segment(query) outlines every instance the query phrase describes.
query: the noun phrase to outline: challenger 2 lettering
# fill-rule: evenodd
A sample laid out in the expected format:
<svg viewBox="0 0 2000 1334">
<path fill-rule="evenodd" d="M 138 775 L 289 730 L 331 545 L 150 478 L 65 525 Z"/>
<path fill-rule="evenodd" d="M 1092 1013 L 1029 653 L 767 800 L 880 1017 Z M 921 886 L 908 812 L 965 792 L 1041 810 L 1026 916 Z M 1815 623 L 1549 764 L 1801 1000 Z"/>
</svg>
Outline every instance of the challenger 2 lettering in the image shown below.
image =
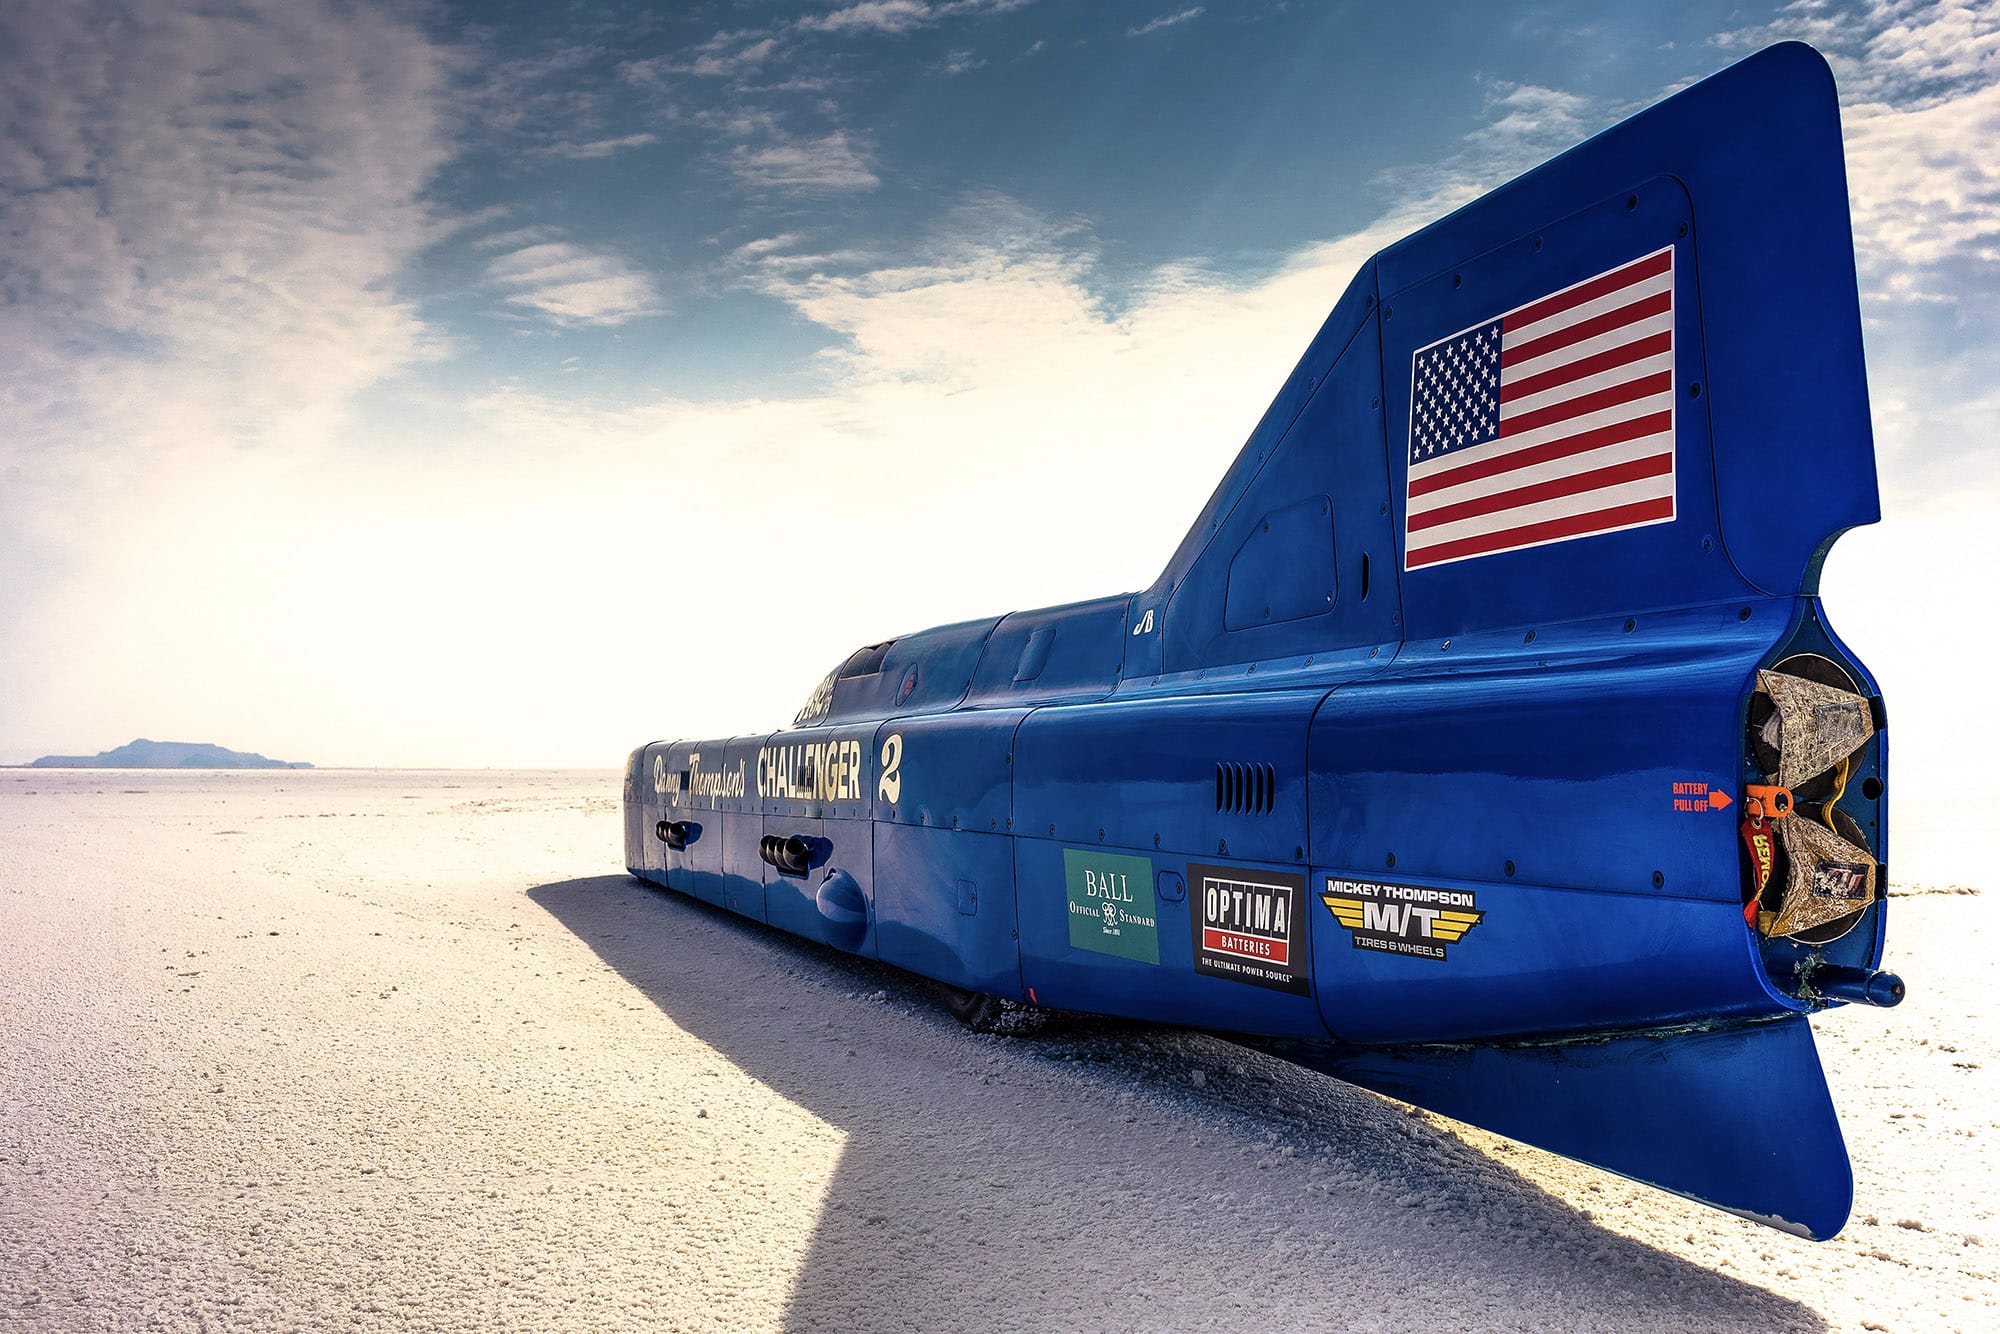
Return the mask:
<svg viewBox="0 0 2000 1334">
<path fill-rule="evenodd" d="M 831 738 L 824 740 L 760 747 L 757 762 L 757 796 L 812 801 L 856 801 L 861 797 L 864 762 L 861 741 L 850 738 Z"/>
</svg>

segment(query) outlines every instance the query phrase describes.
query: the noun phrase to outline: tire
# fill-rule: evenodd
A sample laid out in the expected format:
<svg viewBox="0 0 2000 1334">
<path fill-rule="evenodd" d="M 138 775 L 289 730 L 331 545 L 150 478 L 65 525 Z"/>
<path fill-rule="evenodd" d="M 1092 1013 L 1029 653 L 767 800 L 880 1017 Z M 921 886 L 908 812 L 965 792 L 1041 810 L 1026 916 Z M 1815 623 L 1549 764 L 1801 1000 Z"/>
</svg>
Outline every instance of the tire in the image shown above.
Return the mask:
<svg viewBox="0 0 2000 1334">
<path fill-rule="evenodd" d="M 997 1029 L 1005 1013 L 1005 1002 L 998 997 L 985 993 L 966 991 L 945 985 L 942 989 L 945 1008 L 971 1032 L 990 1033 Z"/>
<path fill-rule="evenodd" d="M 1022 1036 L 1040 1032 L 1048 1022 L 1052 1012 L 1033 1006 L 1007 1000 L 987 993 L 971 992 L 940 984 L 946 1010 L 969 1030 L 976 1033 Z"/>
</svg>

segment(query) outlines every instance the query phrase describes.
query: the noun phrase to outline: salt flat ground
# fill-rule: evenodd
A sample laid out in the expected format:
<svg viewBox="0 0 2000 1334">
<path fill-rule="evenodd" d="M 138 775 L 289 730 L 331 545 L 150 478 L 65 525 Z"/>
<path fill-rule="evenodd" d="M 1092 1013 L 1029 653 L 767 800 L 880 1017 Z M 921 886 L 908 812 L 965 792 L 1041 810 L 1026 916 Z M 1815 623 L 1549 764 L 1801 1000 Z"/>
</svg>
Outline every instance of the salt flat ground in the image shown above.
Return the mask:
<svg viewBox="0 0 2000 1334">
<path fill-rule="evenodd" d="M 316 772 L 221 774 L 0 771 L 0 1325 L 10 1329 L 1411 1329 L 1967 1329 L 1999 1327 L 1992 896 L 1927 892 L 1896 903 L 1890 957 L 1913 987 L 1901 1010 L 1834 1012 L 1818 1028 L 1858 1175 L 1855 1221 L 1832 1243 L 1806 1243 L 1423 1114 L 1202 1035 L 1087 1021 L 1032 1039 L 967 1035 L 905 976 L 806 945 L 632 881 L 621 873 L 615 774 Z"/>
</svg>

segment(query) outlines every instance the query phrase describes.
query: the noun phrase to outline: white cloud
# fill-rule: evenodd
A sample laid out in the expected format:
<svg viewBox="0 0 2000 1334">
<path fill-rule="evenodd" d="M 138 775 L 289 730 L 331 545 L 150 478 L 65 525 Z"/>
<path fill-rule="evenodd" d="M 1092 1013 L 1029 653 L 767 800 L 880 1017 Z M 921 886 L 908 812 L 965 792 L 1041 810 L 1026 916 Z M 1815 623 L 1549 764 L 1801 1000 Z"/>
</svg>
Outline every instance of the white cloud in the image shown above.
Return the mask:
<svg viewBox="0 0 2000 1334">
<path fill-rule="evenodd" d="M 1157 17 L 1145 23 L 1128 28 L 1127 35 L 1132 37 L 1145 36 L 1169 28 L 1189 22 L 1203 15 L 1206 11 L 1204 7 L 1196 6 Z"/>
<path fill-rule="evenodd" d="M 668 113 L 740 142 L 720 155 L 723 167 L 752 191 L 817 194 L 874 189 L 880 183 L 866 138 L 842 126 L 846 119 L 831 96 L 818 100 L 816 125 L 834 127 L 817 134 L 803 132 L 791 106 L 771 95 L 829 91 L 859 77 L 830 73 L 836 62 L 821 61 L 807 73 L 787 73 L 787 67 L 816 45 L 873 34 L 899 36 L 967 15 L 996 14 L 1021 8 L 1032 0 L 859 0 L 761 27 L 721 30 L 691 48 L 619 65 L 620 80 L 662 94 L 679 74 L 723 81 L 722 93 L 700 108 L 669 107 Z M 933 67 L 949 77 L 983 67 L 988 61 L 969 48 L 952 49 Z"/>
<path fill-rule="evenodd" d="M 1604 106 L 1578 94 L 1531 84 L 1499 83 L 1490 88 L 1480 127 L 1466 137 L 1467 148 L 1475 152 L 1506 151 L 1513 155 L 1532 154 L 1538 159 L 1580 141 L 1611 118 Z"/>
<path fill-rule="evenodd" d="M 540 242 L 559 240 L 563 235 L 559 228 L 543 225 L 533 225 L 485 235 L 472 242 L 475 248 L 483 250 L 516 249 Z"/>
<path fill-rule="evenodd" d="M 801 249 L 805 237 L 798 233 L 784 233 L 773 237 L 753 239 L 731 249 L 723 258 L 723 266 L 744 285 L 754 290 L 766 290 L 774 283 L 784 283 L 794 274 L 850 270 L 870 262 L 867 252 L 850 249 Z"/>
<path fill-rule="evenodd" d="M 818 15 L 805 16 L 793 25 L 795 30 L 806 32 L 859 32 L 876 31 L 899 34 L 957 15 L 973 13 L 1001 13 L 1023 8 L 1033 0 L 946 0 L 942 3 L 927 3 L 923 0 L 860 0 Z"/>
<path fill-rule="evenodd" d="M 730 159 L 731 169 L 741 182 L 758 189 L 814 193 L 874 189 L 880 182 L 854 138 L 844 131 L 835 131 L 819 137 L 784 139 L 758 147 L 739 146 Z"/>
<path fill-rule="evenodd" d="M 354 395 L 425 355 L 431 337 L 394 288 L 399 271 L 440 227 L 419 201 L 448 144 L 438 108 L 450 63 L 415 32 L 366 9 L 300 7 L 263 47 L 244 48 L 246 17 L 123 26 L 51 13 L 0 39 L 0 81 L 32 132 L 0 138 L 0 570 L 0 738 L 29 755 L 175 731 L 326 762 L 612 762 L 644 734 L 718 734 L 781 720 L 816 676 L 855 643 L 932 623 L 1135 587 L 1154 575 L 1334 300 L 1373 250 L 1610 120 L 1612 109 L 1546 87 L 1495 85 L 1489 124 L 1373 226 L 1245 279 L 1192 261 L 1158 267 L 1109 301 L 1091 233 L 992 197 L 969 201 L 926 248 L 891 262 L 812 253 L 814 228 L 797 220 L 726 251 L 727 273 L 775 298 L 838 345 L 815 368 L 734 399 L 640 401 L 495 391 L 408 421 L 382 420 L 330 451 Z M 637 266 L 545 227 L 516 227 L 476 242 L 499 290 L 556 320 L 600 323 L 660 302 Z M 1878 421 L 1886 438 L 1940 429 L 1982 439 L 1995 411 L 1994 375 L 1969 366 L 1991 335 L 1917 374 L 1905 323 L 1871 328 Z M 776 140 L 793 155 L 751 161 L 767 120 L 733 162 L 761 189 L 855 189 L 877 181 L 866 143 Z M 1979 62 L 1942 50 L 1929 66 L 1973 83 L 1910 106 L 1937 114 L 1899 150 L 1919 165 L 1953 158 Z M 1959 234 L 1955 204 L 1941 215 L 1951 247 L 1921 262 L 1922 297 L 1888 304 L 1937 316 L 1935 271 L 1982 263 L 1978 226 Z M 1869 562 L 1870 607 L 1889 607 L 1924 544 L 1901 535 Z M 796 617 L 786 655 L 687 651 L 690 625 L 709 647 L 761 642 L 774 604 Z M 1835 594 L 1843 629 L 1921 639 L 1934 629 L 1866 620 Z M 275 58 L 288 76 L 267 87 L 233 65 Z M 633 599 L 666 590 L 672 618 Z M 1894 252 L 1917 257 L 1928 223 Z"/>
<path fill-rule="evenodd" d="M 591 250 L 566 241 L 540 241 L 491 260 L 485 272 L 489 281 L 503 291 L 507 302 L 543 313 L 564 324 L 616 325 L 659 313 L 665 308 L 651 277 L 628 261 L 608 252 Z"/>
<path fill-rule="evenodd" d="M 2000 7 L 1877 0 L 1849 9 L 1795 3 L 1772 25 L 1719 37 L 1725 49 L 1747 49 L 1783 37 L 1798 37 L 1819 46 L 1834 67 L 1840 88 L 1858 249 L 1868 296 L 1883 301 L 1955 301 L 1970 291 L 1992 292 L 2000 282 L 2000 164 L 1990 147 L 2000 140 Z"/>
<path fill-rule="evenodd" d="M 540 147 L 535 151 L 541 155 L 562 157 L 574 160 L 590 160 L 606 158 L 628 149 L 649 146 L 659 142 L 658 136 L 649 132 L 639 132 L 625 135 L 581 141 L 563 140 Z"/>
<path fill-rule="evenodd" d="M 801 234 L 788 232 L 769 237 L 757 238 L 739 245 L 730 252 L 729 259 L 731 263 L 740 264 L 766 260 L 770 257 L 792 249 L 802 240 Z"/>
<path fill-rule="evenodd" d="M 415 197 L 445 155 L 439 101 L 445 61 L 401 26 L 367 8 L 346 16 L 303 3 L 250 7 L 233 17 L 117 23 L 78 6 L 9 7 L 7 79 L 11 107 L 0 173 L 9 243 L 1 250 L 14 297 L 103 329 L 240 345 L 270 336 L 217 325 L 212 277 L 257 274 L 266 294 L 302 283 L 365 287 L 421 245 L 433 224 Z M 310 338 L 317 330 L 309 311 L 293 311 L 285 330 Z M 381 294 L 357 293 L 348 300 L 381 313 L 394 304 Z M 74 266 L 80 246 L 91 276 Z M 225 283 L 226 298 L 252 294 Z"/>
<path fill-rule="evenodd" d="M 506 145 L 508 150 L 545 148 L 549 142 L 575 137 L 579 129 L 593 131 L 607 118 L 611 89 L 598 71 L 611 66 L 616 56 L 608 48 L 591 43 L 563 43 L 531 54 L 474 62 L 467 56 L 465 68 L 477 76 L 461 95 L 472 115 L 472 127 Z"/>
<path fill-rule="evenodd" d="M 854 643 L 930 623 L 1134 587 L 1152 578 L 1337 295 L 1372 250 L 1431 217 L 1416 202 L 1363 234 L 1308 250 L 1261 279 L 1225 279 L 1194 262 L 1160 267 L 1108 306 L 1090 232 L 990 196 L 967 202 L 930 246 L 887 267 L 850 254 L 815 254 L 803 230 L 752 237 L 729 255 L 732 270 L 838 341 L 811 381 L 735 400 L 634 402 L 502 391 L 475 400 L 472 426 L 382 423 L 369 451 L 396 463 L 390 488 L 374 467 L 256 464 L 155 489 L 153 505 L 124 519 L 120 547 L 93 555 L 87 597 L 95 618 L 34 626 L 29 642 L 60 645 L 64 667 L 38 695 L 43 716 L 102 717 L 108 733 L 166 731 L 177 717 L 259 721 L 245 745 L 280 728 L 287 710 L 271 691 L 312 698 L 324 731 L 279 748 L 325 762 L 598 762 L 649 731 L 730 730 L 785 715 L 812 678 Z M 629 274 L 623 261 L 586 251 L 545 228 L 514 228 L 487 248 L 497 279 L 522 296 Z M 780 601 L 798 612 L 794 654 L 778 658 L 678 652 L 675 626 L 700 623 L 710 643 L 754 642 L 760 610 Z M 632 658 L 657 665 L 657 689 L 635 694 L 582 685 L 577 648 L 611 634 Z M 675 620 L 632 614 L 630 569 L 699 570 L 723 562 L 731 579 L 674 578 Z M 757 164 L 776 183 L 874 178 L 852 143 L 839 152 Z M 554 314 L 574 319 L 650 302 L 650 294 L 590 291 Z M 133 634 L 153 645 L 147 681 L 138 687 L 118 645 Z M 1061 540 L 1022 544 L 1024 526 Z"/>
<path fill-rule="evenodd" d="M 702 76 L 739 76 L 763 64 L 784 58 L 799 39 L 819 34 L 839 35 L 877 33 L 900 35 L 961 15 L 1006 12 L 1024 7 L 1033 0 L 945 0 L 941 4 L 923 0 L 861 0 L 766 28 L 720 31 L 685 54 L 629 63 L 622 72 L 630 79 L 660 83 L 668 73 L 690 73 Z"/>
<path fill-rule="evenodd" d="M 934 17 L 933 7 L 921 0 L 859 0 L 859 2 L 818 15 L 800 19 L 796 25 L 800 30 L 827 32 L 877 31 L 900 33 L 931 22 Z"/>
<path fill-rule="evenodd" d="M 765 37 L 737 45 L 732 49 L 723 49 L 701 52 L 690 66 L 691 73 L 706 76 L 723 76 L 735 74 L 760 65 L 772 56 L 777 46 L 776 39 Z"/>
<path fill-rule="evenodd" d="M 2000 167 L 1989 147 L 2000 140 L 2000 59 L 1994 60 L 1993 81 L 1965 95 L 1897 104 L 1871 104 L 1850 108 L 1847 135 L 1856 223 L 1867 239 L 1864 255 L 1870 260 L 1871 294 L 1887 298 L 1927 300 L 1954 296 L 1965 291 L 1960 261 L 1974 265 L 1987 277 L 2000 275 Z"/>
<path fill-rule="evenodd" d="M 1786 34 L 1804 36 L 1820 43 L 1836 69 L 1842 92 L 1851 186 L 1862 255 L 1876 297 L 1894 300 L 1952 299 L 1967 290 L 1956 260 L 1977 264 L 1989 279 L 2000 275 L 2000 167 L 1986 147 L 2000 138 L 2000 9 L 1878 2 L 1856 11 L 1795 10 L 1773 27 L 1724 39 L 1733 46 Z"/>
<path fill-rule="evenodd" d="M 779 38 L 770 32 L 755 30 L 730 30 L 717 33 L 684 53 L 624 62 L 618 68 L 619 77 L 626 82 L 660 88 L 668 87 L 674 74 L 690 74 L 704 78 L 726 78 L 742 75 L 757 68 L 780 53 Z"/>
<path fill-rule="evenodd" d="M 564 622 L 622 624 L 624 649 L 653 666 L 648 701 L 627 700 L 620 733 L 608 708 L 604 747 L 647 730 L 716 734 L 781 720 L 820 672 L 854 644 L 923 625 L 1142 586 L 1156 574 L 1295 359 L 1368 254 L 1407 228 L 1403 219 L 1306 252 L 1258 279 L 1230 279 L 1189 264 L 1157 268 L 1112 308 L 1096 294 L 1103 278 L 1090 232 L 992 196 L 969 201 L 915 258 L 889 266 L 795 277 L 782 265 L 797 237 L 766 237 L 745 247 L 763 289 L 839 340 L 815 386 L 730 400 L 591 404 L 515 391 L 485 395 L 475 405 L 494 477 L 518 476 L 526 460 L 563 457 L 560 483 L 535 482 L 540 549 L 573 573 L 561 582 Z M 763 610 L 779 603 L 793 612 L 792 651 L 779 657 L 675 652 L 677 626 L 700 625 L 707 644 L 756 643 Z M 629 583 L 588 576 L 602 561 L 617 569 L 654 561 L 673 575 L 673 619 L 628 616 Z"/>
<path fill-rule="evenodd" d="M 241 448 L 300 447 L 326 439 L 353 392 L 432 353 L 432 336 L 393 286 L 400 269 L 441 230 L 420 194 L 449 151 L 444 102 L 451 60 L 401 21 L 373 8 L 268 0 L 224 11 L 17 3 L 0 12 L 0 77 L 9 105 L 0 166 L 0 461 L 11 455 L 33 486 L 72 487 L 133 453 L 188 459 Z M 0 527 L 17 530 L 30 516 L 3 515 Z"/>
<path fill-rule="evenodd" d="M 161 511 L 173 499 L 239 468 L 307 465 L 340 438 L 356 394 L 437 353 L 437 340 L 395 286 L 414 256 L 447 230 L 424 202 L 424 189 L 451 152 L 448 96 L 456 59 L 397 14 L 369 4 L 252 0 L 225 8 L 17 0 L 0 10 L 0 420 L 0 701 L 0 729 L 23 744 L 66 742 L 53 729 L 90 713 L 93 700 L 55 708 L 80 661 L 71 650 L 104 613 L 106 565 L 129 565 L 135 591 L 182 608 L 205 591 L 162 589 L 127 534 L 150 529 L 161 543 L 193 541 L 209 510 Z M 142 651 L 112 638 L 119 679 L 99 687 L 152 701 L 190 684 L 177 668 L 149 675 L 162 660 L 197 655 L 168 628 Z M 241 644 L 256 628 L 238 626 L 226 643 Z"/>
<path fill-rule="evenodd" d="M 690 118 L 694 123 L 721 136 L 736 139 L 747 139 L 760 136 L 778 136 L 781 132 L 781 121 L 776 113 L 759 107 L 729 107 L 705 108 L 691 113 Z"/>
</svg>

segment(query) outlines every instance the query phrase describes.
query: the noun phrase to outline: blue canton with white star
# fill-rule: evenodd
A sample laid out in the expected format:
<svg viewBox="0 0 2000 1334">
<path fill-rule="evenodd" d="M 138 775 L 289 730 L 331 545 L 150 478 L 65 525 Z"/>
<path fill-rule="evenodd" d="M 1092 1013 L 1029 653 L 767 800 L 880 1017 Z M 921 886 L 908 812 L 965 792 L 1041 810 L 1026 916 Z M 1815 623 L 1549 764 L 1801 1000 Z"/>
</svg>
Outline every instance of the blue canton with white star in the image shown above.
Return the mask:
<svg viewBox="0 0 2000 1334">
<path fill-rule="evenodd" d="M 1500 410 L 1501 321 L 1497 319 L 1415 354 L 1410 463 L 1415 464 L 1498 438 Z"/>
</svg>

